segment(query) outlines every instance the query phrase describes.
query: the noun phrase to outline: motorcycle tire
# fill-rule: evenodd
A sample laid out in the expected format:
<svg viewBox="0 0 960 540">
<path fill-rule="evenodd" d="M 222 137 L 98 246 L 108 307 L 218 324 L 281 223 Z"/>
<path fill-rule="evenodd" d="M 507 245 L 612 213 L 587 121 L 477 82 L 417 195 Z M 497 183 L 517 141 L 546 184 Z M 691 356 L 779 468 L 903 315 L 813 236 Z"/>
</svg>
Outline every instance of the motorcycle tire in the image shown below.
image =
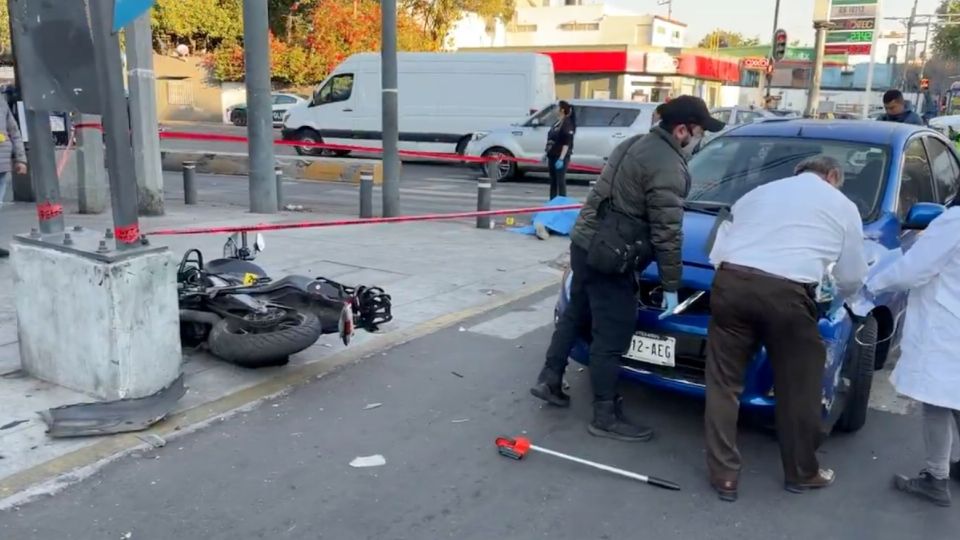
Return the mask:
<svg viewBox="0 0 960 540">
<path fill-rule="evenodd" d="M 320 321 L 314 314 L 307 312 L 294 312 L 298 324 L 291 326 L 279 326 L 267 332 L 254 333 L 238 332 L 231 327 L 230 321 L 224 319 L 213 327 L 208 338 L 209 351 L 215 356 L 223 360 L 247 368 L 256 368 L 286 365 L 290 356 L 308 348 L 316 342 L 322 333 Z"/>
</svg>

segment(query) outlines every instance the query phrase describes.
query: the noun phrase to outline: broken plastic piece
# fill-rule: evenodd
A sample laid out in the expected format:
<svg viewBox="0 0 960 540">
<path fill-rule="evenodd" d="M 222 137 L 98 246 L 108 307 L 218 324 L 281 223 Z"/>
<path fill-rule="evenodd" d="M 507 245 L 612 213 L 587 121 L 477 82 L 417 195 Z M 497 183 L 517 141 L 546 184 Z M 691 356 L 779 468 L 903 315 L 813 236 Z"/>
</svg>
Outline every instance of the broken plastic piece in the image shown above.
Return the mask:
<svg viewBox="0 0 960 540">
<path fill-rule="evenodd" d="M 364 407 L 364 410 L 370 410 L 378 408 L 382 406 L 382 403 L 370 403 Z"/>
<path fill-rule="evenodd" d="M 40 413 L 48 428 L 48 435 L 55 438 L 88 436 L 140 431 L 144 430 L 166 417 L 186 391 L 183 382 L 182 373 L 171 385 L 150 396 L 133 399 L 125 399 L 108 402 L 97 402 L 68 405 L 47 410 Z"/>
<path fill-rule="evenodd" d="M 356 468 L 365 468 L 382 466 L 386 464 L 386 459 L 381 455 L 378 454 L 370 456 L 359 456 L 350 462 L 350 466 Z"/>
</svg>

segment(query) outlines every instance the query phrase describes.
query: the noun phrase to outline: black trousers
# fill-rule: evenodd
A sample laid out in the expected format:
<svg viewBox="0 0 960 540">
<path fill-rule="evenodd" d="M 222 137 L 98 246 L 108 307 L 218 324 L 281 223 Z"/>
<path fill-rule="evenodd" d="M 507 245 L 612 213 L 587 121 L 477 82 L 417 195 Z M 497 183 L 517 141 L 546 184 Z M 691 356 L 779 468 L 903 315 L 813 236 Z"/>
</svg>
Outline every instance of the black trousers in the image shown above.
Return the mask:
<svg viewBox="0 0 960 540">
<path fill-rule="evenodd" d="M 595 401 L 607 401 L 615 399 L 621 357 L 628 347 L 635 331 L 637 305 L 636 296 L 636 281 L 632 273 L 613 275 L 602 274 L 594 271 L 586 264 L 587 252 L 576 245 L 571 243 L 571 267 L 573 275 L 569 302 L 554 331 L 546 357 L 546 367 L 558 375 L 562 375 L 567 366 L 570 352 L 578 336 L 590 336 L 590 375 Z"/>
<path fill-rule="evenodd" d="M 558 196 L 567 197 L 566 173 L 571 159 L 569 152 L 564 161 L 564 169 L 556 170 L 555 165 L 558 158 L 554 157 L 548 158 L 548 165 L 550 181 L 550 200 Z"/>
<path fill-rule="evenodd" d="M 737 480 L 742 463 L 736 443 L 739 401 L 743 389 L 745 372 L 752 357 L 761 345 L 765 346 L 772 366 L 776 401 L 775 420 L 786 482 L 798 482 L 810 479 L 818 473 L 819 467 L 816 451 L 821 441 L 821 400 L 826 351 L 818 329 L 818 313 L 810 286 L 767 275 L 757 271 L 724 265 L 717 272 L 711 291 L 711 318 L 708 330 L 706 372 L 706 409 L 705 420 L 708 469 L 713 480 L 720 481 Z"/>
</svg>

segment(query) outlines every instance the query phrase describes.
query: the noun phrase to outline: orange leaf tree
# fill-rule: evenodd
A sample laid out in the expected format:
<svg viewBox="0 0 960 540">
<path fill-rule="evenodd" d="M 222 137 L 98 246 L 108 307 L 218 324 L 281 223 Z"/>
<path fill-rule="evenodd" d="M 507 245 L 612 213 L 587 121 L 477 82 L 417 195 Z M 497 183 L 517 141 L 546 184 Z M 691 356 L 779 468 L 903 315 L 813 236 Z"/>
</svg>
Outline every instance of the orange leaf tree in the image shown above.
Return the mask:
<svg viewBox="0 0 960 540">
<path fill-rule="evenodd" d="M 297 31 L 281 40 L 271 35 L 272 79 L 278 83 L 300 86 L 318 83 L 346 58 L 354 53 L 379 51 L 381 42 L 381 22 L 380 3 L 373 0 L 319 0 L 301 7 L 301 17 Z M 243 79 L 243 50 L 240 42 L 230 42 L 222 46 L 207 59 L 216 78 L 223 81 L 238 81 Z M 433 51 L 438 47 L 425 31 L 405 11 L 398 12 L 397 31 L 398 49 L 402 51 Z"/>
</svg>

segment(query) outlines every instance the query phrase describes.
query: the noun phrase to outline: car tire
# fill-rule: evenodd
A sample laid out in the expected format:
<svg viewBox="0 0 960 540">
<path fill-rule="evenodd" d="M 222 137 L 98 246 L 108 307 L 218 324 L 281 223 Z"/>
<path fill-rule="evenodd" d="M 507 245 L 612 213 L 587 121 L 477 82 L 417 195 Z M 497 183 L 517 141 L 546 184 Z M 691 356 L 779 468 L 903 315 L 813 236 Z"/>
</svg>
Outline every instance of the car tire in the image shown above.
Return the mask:
<svg viewBox="0 0 960 540">
<path fill-rule="evenodd" d="M 858 431 L 865 425 L 875 367 L 879 327 L 878 321 L 871 315 L 865 319 L 859 329 L 855 329 L 850 345 L 852 349 L 843 368 L 843 376 L 850 380 L 850 386 L 842 414 L 837 422 L 836 428 L 843 432 L 852 433 Z"/>
<path fill-rule="evenodd" d="M 303 128 L 296 132 L 294 136 L 294 140 L 302 142 L 317 143 L 323 143 L 322 137 L 314 130 L 307 128 Z M 313 148 L 294 146 L 295 150 L 298 155 L 305 156 L 323 156 L 323 150 L 319 148 Z"/>
<path fill-rule="evenodd" d="M 506 181 L 519 177 L 518 167 L 513 154 L 507 149 L 500 147 L 493 147 L 483 152 L 482 157 L 486 160 L 493 160 L 499 157 L 506 159 L 495 164 L 493 161 L 487 161 L 482 166 L 482 171 L 489 176 L 490 172 L 494 170 L 498 172 L 496 180 L 501 181 Z"/>
<path fill-rule="evenodd" d="M 332 149 L 331 154 L 336 157 L 346 157 L 350 155 L 352 151 L 350 150 L 346 150 L 340 149 L 342 150 L 333 150 Z"/>
</svg>

